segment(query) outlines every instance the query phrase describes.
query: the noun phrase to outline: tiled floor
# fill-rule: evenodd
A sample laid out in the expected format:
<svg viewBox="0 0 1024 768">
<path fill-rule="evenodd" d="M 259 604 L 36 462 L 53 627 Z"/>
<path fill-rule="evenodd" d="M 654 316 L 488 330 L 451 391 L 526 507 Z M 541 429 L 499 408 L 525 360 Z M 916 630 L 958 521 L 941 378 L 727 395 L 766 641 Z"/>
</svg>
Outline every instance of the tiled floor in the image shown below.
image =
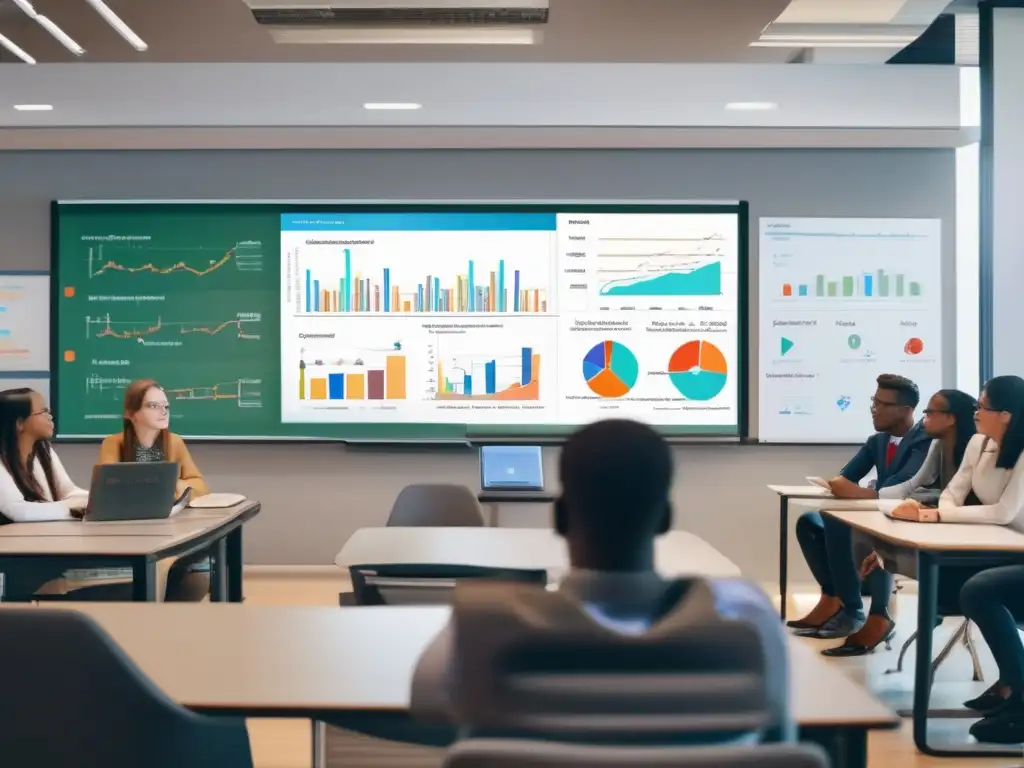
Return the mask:
<svg viewBox="0 0 1024 768">
<path fill-rule="evenodd" d="M 916 612 L 916 596 L 900 595 L 896 608 L 898 632 L 891 651 L 880 650 L 866 657 L 832 660 L 852 678 L 866 684 L 880 696 L 908 701 L 912 685 L 913 650 L 909 652 L 903 674 L 885 674 L 895 666 L 899 648 L 912 631 Z M 311 745 L 311 726 L 307 720 L 249 720 L 249 729 L 257 768 L 305 768 L 310 765 Z M 344 577 L 321 574 L 297 576 L 260 573 L 246 577 L 247 603 L 270 604 L 337 605 L 337 592 L 347 588 Z M 908 721 L 900 731 L 874 734 L 870 741 L 869 768 L 953 768 L 1010 766 L 1016 764 L 1013 759 L 951 759 L 927 757 L 915 752 Z M 971 665 L 967 651 L 959 646 L 937 673 L 934 706 L 947 702 L 954 707 L 986 684 L 971 682 Z M 938 721 L 933 730 L 939 738 L 966 740 L 966 727 L 970 721 Z M 994 666 L 991 657 L 976 633 L 987 682 L 994 680 Z M 796 595 L 790 604 L 790 613 L 797 616 L 816 596 Z M 936 631 L 936 653 L 959 622 L 947 619 L 947 625 Z M 821 647 L 828 647 L 828 643 L 805 641 Z"/>
</svg>

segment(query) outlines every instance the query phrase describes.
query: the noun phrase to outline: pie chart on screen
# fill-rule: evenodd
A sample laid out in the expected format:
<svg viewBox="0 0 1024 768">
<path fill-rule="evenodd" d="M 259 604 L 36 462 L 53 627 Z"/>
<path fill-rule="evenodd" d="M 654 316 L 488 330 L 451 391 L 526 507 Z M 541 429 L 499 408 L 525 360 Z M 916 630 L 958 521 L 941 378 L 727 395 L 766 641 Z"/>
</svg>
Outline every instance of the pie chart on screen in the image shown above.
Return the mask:
<svg viewBox="0 0 1024 768">
<path fill-rule="evenodd" d="M 681 395 L 688 400 L 709 401 L 721 393 L 727 382 L 727 365 L 724 355 L 718 347 L 708 341 L 696 340 L 685 343 L 676 349 L 669 360 L 668 371 L 670 380 Z"/>
<path fill-rule="evenodd" d="M 625 396 L 636 383 L 639 372 L 637 359 L 630 349 L 621 343 L 612 341 L 604 341 L 591 348 L 583 360 L 583 375 L 589 388 L 597 395 L 603 398 L 615 398 Z"/>
</svg>

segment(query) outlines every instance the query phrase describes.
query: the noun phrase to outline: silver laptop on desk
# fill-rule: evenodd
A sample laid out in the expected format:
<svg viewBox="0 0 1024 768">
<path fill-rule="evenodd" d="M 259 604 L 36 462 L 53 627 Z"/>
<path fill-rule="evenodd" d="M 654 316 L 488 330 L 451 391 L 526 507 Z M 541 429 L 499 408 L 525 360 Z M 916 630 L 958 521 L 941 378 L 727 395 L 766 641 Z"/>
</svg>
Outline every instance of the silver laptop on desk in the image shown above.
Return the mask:
<svg viewBox="0 0 1024 768">
<path fill-rule="evenodd" d="M 178 462 L 128 463 L 99 465 L 94 468 L 85 520 L 95 522 L 154 520 L 168 518 L 176 501 L 176 486 L 180 471 Z"/>
<path fill-rule="evenodd" d="M 508 445 L 488 445 L 480 448 L 481 490 L 489 491 L 514 492 L 518 491 L 535 492 L 544 490 L 544 482 L 542 450 L 541 446 Z"/>
</svg>

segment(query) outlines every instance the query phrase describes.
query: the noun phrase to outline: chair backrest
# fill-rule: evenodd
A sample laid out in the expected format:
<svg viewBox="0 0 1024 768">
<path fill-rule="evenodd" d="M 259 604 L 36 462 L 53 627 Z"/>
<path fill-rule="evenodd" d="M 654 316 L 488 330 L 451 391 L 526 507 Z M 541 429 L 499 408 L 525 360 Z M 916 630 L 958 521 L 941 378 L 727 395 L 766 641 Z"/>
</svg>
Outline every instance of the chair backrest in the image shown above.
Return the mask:
<svg viewBox="0 0 1024 768">
<path fill-rule="evenodd" d="M 442 768 L 828 768 L 830 762 L 821 747 L 809 744 L 770 744 L 740 747 L 618 747 L 566 744 L 542 741 L 487 739 L 470 739 L 458 742 L 448 751 Z"/>
<path fill-rule="evenodd" d="M 386 526 L 471 527 L 480 527 L 485 525 L 484 515 L 475 494 L 467 486 L 451 484 L 412 484 L 403 488 L 394 503 Z"/>
<path fill-rule="evenodd" d="M 252 768 L 249 740 L 244 719 L 200 716 L 180 706 L 159 690 L 89 616 L 69 610 L 25 608 L 0 611 L 0 655 L 4 669 L 0 700 L 0 747 L 4 764 L 71 768 L 75 766 L 102 766 L 106 768 L 182 768 Z"/>
<path fill-rule="evenodd" d="M 403 605 L 447 605 L 452 603 L 456 583 L 465 580 L 481 579 L 534 584 L 544 586 L 547 582 L 547 572 L 542 569 L 516 569 L 475 566 L 435 564 L 379 564 L 349 566 L 354 602 L 358 606 Z"/>
<path fill-rule="evenodd" d="M 598 624 L 571 596 L 526 585 L 463 581 L 456 588 L 452 622 L 453 644 L 453 720 L 475 736 L 541 736 L 558 740 L 626 744 L 722 743 L 750 737 L 756 739 L 782 725 L 770 702 L 766 679 L 768 664 L 787 665 L 787 658 L 770 658 L 757 626 L 719 615 L 714 594 L 705 580 L 672 582 L 665 595 L 665 609 L 646 634 L 621 635 Z"/>
</svg>

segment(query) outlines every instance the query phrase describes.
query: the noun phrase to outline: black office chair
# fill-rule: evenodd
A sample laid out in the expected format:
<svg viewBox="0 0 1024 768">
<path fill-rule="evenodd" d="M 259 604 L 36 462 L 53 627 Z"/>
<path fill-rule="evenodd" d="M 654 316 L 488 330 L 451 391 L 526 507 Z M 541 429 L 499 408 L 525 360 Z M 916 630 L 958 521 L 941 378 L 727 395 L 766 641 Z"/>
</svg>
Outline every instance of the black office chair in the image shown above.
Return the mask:
<svg viewBox="0 0 1024 768">
<path fill-rule="evenodd" d="M 4 660 L 3 682 L 0 691 L 0 760 L 5 765 L 53 768 L 252 768 L 251 750 L 244 719 L 198 715 L 175 703 L 149 680 L 105 632 L 90 617 L 74 611 L 37 608 L 14 608 L 0 611 L 0 659 Z"/>
<path fill-rule="evenodd" d="M 451 603 L 457 581 L 483 579 L 547 585 L 547 571 L 542 569 L 522 569 L 440 564 L 387 564 L 383 565 L 362 565 L 350 566 L 349 571 L 353 587 L 353 593 L 341 593 L 340 599 L 348 594 L 352 595 L 351 602 L 341 599 L 341 605 L 371 606 L 390 605 L 447 605 Z"/>
</svg>

